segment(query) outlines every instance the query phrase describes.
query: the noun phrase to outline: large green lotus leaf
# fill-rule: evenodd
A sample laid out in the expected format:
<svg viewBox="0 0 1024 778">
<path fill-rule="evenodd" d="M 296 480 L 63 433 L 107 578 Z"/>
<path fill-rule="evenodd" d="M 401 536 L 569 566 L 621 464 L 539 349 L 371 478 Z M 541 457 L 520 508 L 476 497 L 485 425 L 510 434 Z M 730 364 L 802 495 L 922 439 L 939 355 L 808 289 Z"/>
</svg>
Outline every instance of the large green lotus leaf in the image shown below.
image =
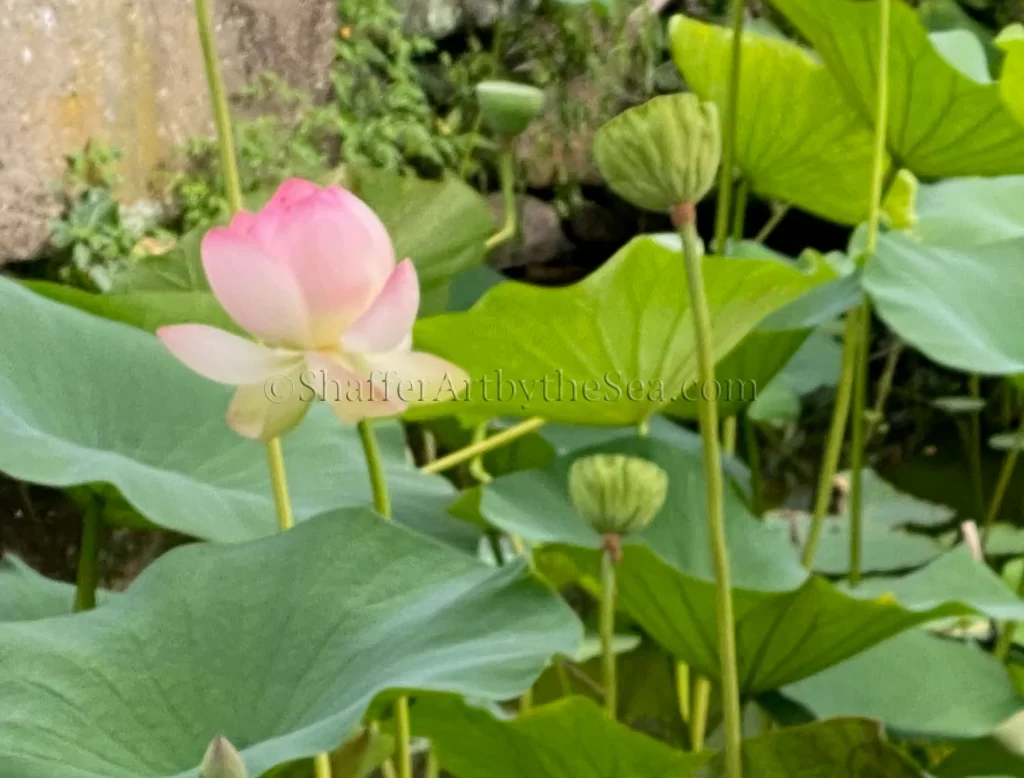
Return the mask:
<svg viewBox="0 0 1024 778">
<path fill-rule="evenodd" d="M 736 165 L 757 195 L 783 200 L 826 219 L 852 226 L 867 216 L 870 194 L 870 172 L 873 156 L 872 134 L 854 108 L 845 100 L 832 75 L 809 52 L 780 37 L 747 32 L 743 36 L 736 151 Z M 673 57 L 691 89 L 703 99 L 714 101 L 724 111 L 730 70 L 731 30 L 677 15 L 670 24 Z"/>
<path fill-rule="evenodd" d="M 936 778 L 1024 778 L 1024 716 L 1017 716 L 992 736 L 973 740 L 958 745 L 932 772 Z"/>
<path fill-rule="evenodd" d="M 223 421 L 233 389 L 206 381 L 183 366 L 150 334 L 42 298 L 10 280 L 0 278 L 0 328 L 8 334 L 0 358 L 0 471 L 24 481 L 60 487 L 99 482 L 114 484 L 133 507 L 154 524 L 205 539 L 223 541 L 244 540 L 275 532 L 276 522 L 264 447 L 234 434 Z M 320 405 L 283 442 L 296 519 L 301 520 L 333 508 L 366 505 L 372 502 L 366 468 L 356 432 L 339 424 L 326 406 Z M 455 491 L 443 477 L 420 475 L 408 461 L 402 431 L 395 423 L 379 424 L 396 519 L 469 546 L 475 544 L 475 532 L 444 513 Z"/>
<path fill-rule="evenodd" d="M 919 630 L 912 630 L 888 640 L 838 665 L 783 689 L 784 696 L 799 703 L 817 717 L 860 716 L 875 719 L 907 736 L 941 739 L 966 739 L 989 735 L 1024 706 L 1010 681 L 1004 666 L 976 645 L 943 639 Z"/>
<path fill-rule="evenodd" d="M 1024 200 L 1024 176 L 1005 176 L 993 178 L 971 178 L 951 179 L 921 186 L 917 199 L 918 222 L 914 233 L 923 243 L 950 248 L 968 248 L 1024 236 L 1024 210 L 1020 205 Z"/>
<path fill-rule="evenodd" d="M 1024 237 L 999 242 L 968 249 L 950 249 L 917 244 L 900 234 L 881 235 L 877 257 L 864 269 L 863 284 L 881 318 L 905 341 L 939 364 L 965 372 L 1001 375 L 1024 373 L 1024 310 L 1019 303 L 1024 297 Z"/>
<path fill-rule="evenodd" d="M 869 579 L 852 591 L 843 590 L 816 576 L 785 592 L 734 588 L 737 649 L 741 688 L 751 695 L 776 689 L 822 671 L 916 625 L 939 618 L 980 612 L 993 618 L 1008 619 L 1024 616 L 1024 604 L 991 571 L 974 561 L 966 549 L 958 548 L 918 571 L 899 579 Z M 644 542 L 628 542 L 617 575 L 621 606 L 643 629 L 675 656 L 711 678 L 719 677 L 714 583 L 683 573 Z M 580 546 L 555 545 L 539 551 L 542 564 L 550 557 L 575 563 L 578 575 L 597 580 L 600 553 Z M 734 552 L 732 562 L 735 567 L 747 566 L 747 561 Z"/>
<path fill-rule="evenodd" d="M 572 697 L 541 707 L 515 719 L 501 719 L 488 711 L 454 698 L 427 699 L 414 710 L 414 729 L 434 742 L 443 767 L 456 778 L 666 778 L 686 778 L 697 775 L 715 778 L 723 775 L 722 757 L 712 749 L 696 754 L 679 751 L 607 719 L 593 702 L 583 698 Z M 915 778 L 920 775 L 886 743 L 877 724 L 859 719 L 840 719 L 787 729 L 744 741 L 744 775 L 761 778 L 816 778 L 823 775 L 885 776 L 889 778 Z"/>
<path fill-rule="evenodd" d="M 705 581 L 714 581 L 706 522 L 706 496 L 699 438 L 689 445 L 676 441 L 632 436 L 573 452 L 555 459 L 549 466 L 496 479 L 485 491 L 480 511 L 491 523 L 534 544 L 562 543 L 595 550 L 602 547 L 602 537 L 581 519 L 572 506 L 568 494 L 568 472 L 574 460 L 597 453 L 616 453 L 643 458 L 658 464 L 669 476 L 669 490 L 664 507 L 636 541 L 657 549 L 682 572 Z M 785 590 L 799 585 L 806 576 L 786 535 L 761 523 L 751 515 L 740 492 L 730 483 L 726 491 L 727 534 L 731 553 L 733 582 L 736 586 L 764 590 Z"/>
<path fill-rule="evenodd" d="M 1002 175 L 1024 172 L 1024 127 L 1013 117 L 1000 96 L 999 83 L 982 84 L 964 74 L 936 49 L 919 17 L 907 4 L 895 1 L 892 10 L 888 148 L 896 163 L 924 179 L 979 175 Z M 876 107 L 876 74 L 880 44 L 879 1 L 859 2 L 852 0 L 771 0 L 814 45 L 866 127 L 873 127 Z"/>
<path fill-rule="evenodd" d="M 482 417 L 539 415 L 554 421 L 603 426 L 635 425 L 696 384 L 696 356 L 690 306 L 678 237 L 670 234 L 635 238 L 588 278 L 565 288 L 543 288 L 510 281 L 492 288 L 470 311 L 421 319 L 414 330 L 417 347 L 447 358 L 469 371 L 472 381 L 460 400 L 448 406 L 421 406 L 418 415 L 473 414 Z M 720 360 L 768 314 L 834 276 L 824 262 L 817 262 L 805 272 L 776 260 L 705 257 L 703 274 L 711 312 L 714 356 Z M 438 396 L 448 398 L 464 386 L 443 386 Z"/>
<path fill-rule="evenodd" d="M 199 545 L 175 550 L 147 569 L 125 594 L 89 614 L 0 626 L 0 691 L 0 775 L 22 778 L 194 778 L 206 745 L 219 733 L 239 747 L 253 777 L 283 763 L 333 749 L 350 733 L 375 695 L 392 688 L 457 692 L 497 701 L 522 693 L 555 652 L 572 653 L 582 637 L 581 625 L 565 604 L 530 578 L 521 564 L 493 569 L 360 509 L 327 515 L 272 537 L 246 543 Z"/>
<path fill-rule="evenodd" d="M 762 422 L 781 422 L 797 418 L 800 412 L 802 397 L 823 387 L 836 385 L 841 368 L 842 348 L 834 337 L 822 327 L 811 333 L 775 377 L 763 387 L 759 384 L 758 398 L 748 411 L 749 418 Z"/>
<path fill-rule="evenodd" d="M 583 697 L 570 697 L 536 709 L 516 719 L 501 719 L 486 710 L 453 697 L 434 697 L 420 701 L 413 710 L 414 733 L 431 738 L 443 769 L 457 778 L 618 778 L 622 776 L 642 776 L 646 778 L 688 778 L 713 758 L 713 752 L 698 754 L 685 753 L 609 719 L 595 703 Z"/>
</svg>

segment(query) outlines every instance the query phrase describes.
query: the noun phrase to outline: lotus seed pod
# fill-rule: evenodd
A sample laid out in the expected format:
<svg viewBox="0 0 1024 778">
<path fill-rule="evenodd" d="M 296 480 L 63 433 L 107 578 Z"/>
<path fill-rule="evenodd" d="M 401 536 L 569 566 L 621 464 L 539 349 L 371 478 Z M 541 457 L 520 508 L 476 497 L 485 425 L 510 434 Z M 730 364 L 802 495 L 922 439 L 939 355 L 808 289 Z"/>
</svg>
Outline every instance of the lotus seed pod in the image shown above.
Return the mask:
<svg viewBox="0 0 1024 778">
<path fill-rule="evenodd" d="M 503 81 L 484 81 L 477 84 L 476 89 L 477 96 L 483 118 L 494 131 L 507 138 L 519 136 L 541 112 L 544 102 L 544 92 L 529 85 Z"/>
<path fill-rule="evenodd" d="M 621 455 L 600 454 L 579 459 L 570 467 L 569 480 L 570 498 L 576 509 L 594 530 L 603 535 L 618 535 L 641 531 L 650 523 L 664 505 L 668 486 L 668 476 L 660 466 L 643 459 Z"/>
<path fill-rule="evenodd" d="M 702 103 L 694 94 L 674 94 L 656 97 L 611 119 L 598 130 L 594 144 L 594 154 L 600 171 L 610 188 L 632 204 L 649 211 L 665 213 L 682 204 L 692 205 L 701 200 L 714 185 L 720 162 L 721 140 L 717 107 L 712 103 Z"/>
<path fill-rule="evenodd" d="M 208 748 L 200 767 L 199 774 L 200 778 L 248 778 L 248 771 L 240 754 L 224 736 L 218 736 L 213 740 Z"/>
</svg>

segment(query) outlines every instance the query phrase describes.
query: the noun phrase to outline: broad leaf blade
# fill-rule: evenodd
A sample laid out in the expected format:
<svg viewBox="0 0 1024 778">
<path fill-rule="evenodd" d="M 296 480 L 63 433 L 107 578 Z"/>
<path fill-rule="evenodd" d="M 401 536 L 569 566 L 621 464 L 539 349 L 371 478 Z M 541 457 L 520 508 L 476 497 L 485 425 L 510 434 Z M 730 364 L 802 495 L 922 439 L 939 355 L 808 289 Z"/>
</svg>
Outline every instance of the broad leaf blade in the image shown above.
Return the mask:
<svg viewBox="0 0 1024 778">
<path fill-rule="evenodd" d="M 950 249 L 916 244 L 902 236 L 891 234 L 880 237 L 877 256 L 866 268 L 862 282 L 879 315 L 894 332 L 935 362 L 965 372 L 998 375 L 1012 375 L 1024 372 L 1024 314 L 1020 302 L 1024 297 L 1024 276 L 1021 272 L 1021 262 L 1024 255 L 1024 237 L 966 249 Z"/>
<path fill-rule="evenodd" d="M 176 550 L 148 568 L 127 593 L 92 613 L 28 623 L 0 625 L 0 686 L 6 703 L 0 711 L 0 774 L 22 778 L 195 778 L 206 745 L 221 733 L 240 747 L 251 774 L 335 748 L 351 731 L 372 699 L 384 690 L 418 688 L 458 692 L 496 701 L 522 693 L 554 652 L 572 653 L 581 638 L 580 624 L 565 604 L 529 578 L 520 564 L 494 570 L 386 522 L 364 509 L 330 515 L 270 538 L 243 544 L 194 546 Z"/>
<path fill-rule="evenodd" d="M 999 84 L 980 84 L 949 63 L 935 48 L 918 16 L 907 4 L 897 1 L 892 4 L 891 48 L 888 147 L 896 161 L 922 179 L 978 175 L 1002 175 L 1024 172 L 1024 128 L 1010 113 L 1001 98 Z M 852 0 L 772 0 L 773 4 L 812 42 L 867 127 L 874 126 L 876 99 L 876 64 L 879 60 L 880 33 L 878 0 L 859 2 Z"/>
<path fill-rule="evenodd" d="M 988 735 L 1021 710 L 1022 704 L 1003 666 L 977 646 L 940 638 L 919 630 L 912 630 L 884 642 L 830 669 L 785 688 L 783 694 L 801 704 L 817 717 L 860 716 L 876 719 L 906 736 L 951 739 L 975 738 Z"/>
<path fill-rule="evenodd" d="M 917 203 L 918 221 L 914 234 L 925 244 L 950 248 L 966 248 L 1024 237 L 1024 211 L 1020 205 L 1024 200 L 1024 176 L 1005 176 L 993 178 L 971 178 L 951 179 L 920 187 Z"/>
<path fill-rule="evenodd" d="M 631 425 L 645 419 L 696 382 L 696 354 L 679 239 L 672 235 L 635 238 L 597 271 L 576 285 L 560 288 L 544 288 L 508 281 L 490 290 L 469 312 L 427 318 L 417 323 L 414 336 L 418 347 L 446 358 L 470 372 L 470 388 L 457 403 L 416 408 L 417 415 L 474 414 L 480 417 L 541 415 L 553 421 L 602 426 Z M 704 275 L 714 332 L 713 347 L 716 358 L 724 357 L 765 316 L 832 277 L 832 271 L 819 261 L 806 273 L 775 260 L 706 257 Z M 445 387 L 440 395 L 444 399 L 465 387 Z"/>
<path fill-rule="evenodd" d="M 152 335 L 43 299 L 10 280 L 0 279 L 0 327 L 8 335 L 0 359 L 0 470 L 24 481 L 60 487 L 98 482 L 114 484 L 134 508 L 155 524 L 201 538 L 222 541 L 250 539 L 275 532 L 274 508 L 263 446 L 235 435 L 223 421 L 233 389 L 204 380 L 183 366 Z M 335 508 L 371 504 L 371 497 L 362 452 L 355 430 L 341 426 L 326 407 L 318 407 L 283 441 L 297 520 Z M 445 508 L 454 498 L 454 489 L 443 477 L 421 475 L 409 463 L 401 430 L 395 424 L 380 424 L 388 480 L 395 502 L 395 516 L 472 549 L 476 541 L 476 531 L 445 515 Z"/>
</svg>

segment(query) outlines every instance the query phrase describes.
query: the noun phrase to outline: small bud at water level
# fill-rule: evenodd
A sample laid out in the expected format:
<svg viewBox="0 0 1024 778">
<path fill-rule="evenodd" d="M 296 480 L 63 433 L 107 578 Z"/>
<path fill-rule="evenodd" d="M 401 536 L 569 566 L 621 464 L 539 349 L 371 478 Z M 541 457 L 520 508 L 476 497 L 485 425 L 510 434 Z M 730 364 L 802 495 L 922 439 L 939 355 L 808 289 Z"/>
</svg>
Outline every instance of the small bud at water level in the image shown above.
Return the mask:
<svg viewBox="0 0 1024 778">
<path fill-rule="evenodd" d="M 207 750 L 199 771 L 200 778 L 249 778 L 248 772 L 242 757 L 232 744 L 224 736 L 218 736 L 211 743 Z"/>
<path fill-rule="evenodd" d="M 504 81 L 484 81 L 477 84 L 476 91 L 481 113 L 488 125 L 497 133 L 507 138 L 512 138 L 521 134 L 540 113 L 544 104 L 544 93 L 533 86 Z"/>
<path fill-rule="evenodd" d="M 660 466 L 643 459 L 621 455 L 601 454 L 578 459 L 570 468 L 569 479 L 570 497 L 575 508 L 594 530 L 603 535 L 618 535 L 641 531 L 650 523 L 664 505 L 668 486 L 668 476 Z"/>
<path fill-rule="evenodd" d="M 717 107 L 712 103 L 702 103 L 694 94 L 673 94 L 656 97 L 611 119 L 598 130 L 594 144 L 594 155 L 601 173 L 612 190 L 635 206 L 654 212 L 667 213 L 680 204 L 697 204 L 714 186 L 721 156 L 721 139 Z"/>
</svg>

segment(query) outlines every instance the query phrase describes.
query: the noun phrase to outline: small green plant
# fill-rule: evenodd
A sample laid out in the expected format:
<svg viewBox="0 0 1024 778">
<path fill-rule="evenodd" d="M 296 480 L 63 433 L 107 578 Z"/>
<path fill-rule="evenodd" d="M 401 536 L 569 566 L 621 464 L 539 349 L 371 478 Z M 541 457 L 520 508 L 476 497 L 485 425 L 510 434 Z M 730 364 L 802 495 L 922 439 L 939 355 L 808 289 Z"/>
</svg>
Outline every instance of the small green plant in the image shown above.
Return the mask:
<svg viewBox="0 0 1024 778">
<path fill-rule="evenodd" d="M 126 206 L 118 202 L 113 191 L 120 181 L 117 168 L 121 155 L 120 150 L 104 143 L 90 141 L 81 151 L 68 155 L 62 190 L 65 208 L 61 216 L 52 222 L 51 246 L 54 250 L 50 274 L 60 281 L 96 291 L 108 291 L 117 275 L 132 258 L 148 253 L 148 247 L 161 243 L 167 234 L 158 226 L 159 209 L 148 205 Z"/>
</svg>

